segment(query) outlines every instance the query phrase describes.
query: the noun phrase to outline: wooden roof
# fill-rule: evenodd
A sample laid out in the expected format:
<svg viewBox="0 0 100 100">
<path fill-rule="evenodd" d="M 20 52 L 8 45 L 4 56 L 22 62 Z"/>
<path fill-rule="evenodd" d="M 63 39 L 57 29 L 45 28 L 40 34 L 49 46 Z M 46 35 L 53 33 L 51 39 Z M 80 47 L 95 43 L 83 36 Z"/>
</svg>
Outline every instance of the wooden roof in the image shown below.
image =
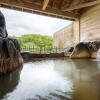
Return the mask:
<svg viewBox="0 0 100 100">
<path fill-rule="evenodd" d="M 73 20 L 77 19 L 80 15 L 80 13 L 81 9 L 95 5 L 100 3 L 100 0 L 0 0 L 0 6 L 3 7 L 15 9 L 23 11 L 31 12 L 32 13 L 36 13 L 49 16 L 52 16 L 65 19 Z"/>
</svg>

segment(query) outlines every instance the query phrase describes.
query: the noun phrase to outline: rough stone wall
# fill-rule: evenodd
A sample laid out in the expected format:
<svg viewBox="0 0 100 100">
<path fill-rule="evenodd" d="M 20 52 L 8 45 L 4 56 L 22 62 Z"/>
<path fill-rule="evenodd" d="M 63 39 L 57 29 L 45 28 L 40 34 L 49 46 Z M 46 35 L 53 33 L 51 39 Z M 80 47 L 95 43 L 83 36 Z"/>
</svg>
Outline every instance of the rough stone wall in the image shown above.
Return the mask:
<svg viewBox="0 0 100 100">
<path fill-rule="evenodd" d="M 64 42 L 63 47 L 66 47 L 64 48 L 68 47 L 73 46 L 73 39 L 74 35 L 73 30 L 73 24 L 70 25 L 64 29 Z"/>
<path fill-rule="evenodd" d="M 63 29 L 59 31 L 55 33 L 54 32 L 53 39 L 53 47 L 62 48 L 63 48 L 64 40 L 64 29 Z"/>
<path fill-rule="evenodd" d="M 79 24 L 79 20 L 77 20 L 73 22 L 73 35 L 74 33 L 73 39 L 73 43 L 74 47 L 78 42 L 79 44 L 80 38 L 79 40 L 80 36 L 79 38 L 80 34 L 79 36 L 80 31 L 79 27 L 80 29 Z"/>
<path fill-rule="evenodd" d="M 100 4 L 96 5 L 95 6 L 90 8 L 85 11 L 84 12 L 81 16 L 80 19 L 80 41 L 91 41 L 100 40 Z"/>
<path fill-rule="evenodd" d="M 53 39 L 53 46 L 58 48 L 62 48 L 71 47 L 78 43 L 79 41 L 79 21 L 78 20 L 74 22 L 70 25 L 66 27 L 55 33 L 54 32 Z"/>
<path fill-rule="evenodd" d="M 64 48 L 68 46 L 72 46 L 73 44 L 73 39 L 72 41 L 73 33 L 73 25 L 72 24 L 70 25 L 67 27 L 66 27 L 55 33 L 54 32 L 53 39 L 53 46 L 59 48 Z"/>
</svg>

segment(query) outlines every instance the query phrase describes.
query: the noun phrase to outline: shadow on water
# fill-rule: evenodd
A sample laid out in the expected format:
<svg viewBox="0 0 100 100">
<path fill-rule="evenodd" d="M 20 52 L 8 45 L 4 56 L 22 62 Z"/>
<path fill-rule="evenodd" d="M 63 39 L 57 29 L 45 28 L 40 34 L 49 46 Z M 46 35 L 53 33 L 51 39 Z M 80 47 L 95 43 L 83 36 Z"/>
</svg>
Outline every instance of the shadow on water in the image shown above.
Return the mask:
<svg viewBox="0 0 100 100">
<path fill-rule="evenodd" d="M 6 95 L 7 94 L 11 92 L 15 89 L 16 89 L 16 87 L 18 84 L 20 80 L 20 73 L 22 69 L 22 65 L 21 67 L 17 69 L 11 73 L 9 73 L 5 75 L 0 76 L 0 100 L 7 97 L 5 97 Z"/>
</svg>

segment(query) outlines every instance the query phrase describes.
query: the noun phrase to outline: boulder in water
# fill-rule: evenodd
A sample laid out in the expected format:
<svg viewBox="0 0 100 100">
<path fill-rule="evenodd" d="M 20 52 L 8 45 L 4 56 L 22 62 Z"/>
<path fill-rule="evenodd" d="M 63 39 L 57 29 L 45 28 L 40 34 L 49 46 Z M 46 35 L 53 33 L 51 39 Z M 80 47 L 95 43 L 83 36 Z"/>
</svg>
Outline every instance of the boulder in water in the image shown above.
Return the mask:
<svg viewBox="0 0 100 100">
<path fill-rule="evenodd" d="M 20 53 L 20 45 L 17 40 L 9 38 L 8 39 L 8 34 L 6 28 L 6 24 L 4 16 L 0 10 L 0 76 L 2 74 L 6 74 L 8 72 L 12 71 L 18 67 L 22 64 L 23 60 Z"/>
<path fill-rule="evenodd" d="M 0 37 L 6 38 L 8 35 L 6 28 L 6 25 L 5 18 L 2 12 L 0 10 Z"/>
<path fill-rule="evenodd" d="M 83 58 L 90 57 L 89 51 L 88 48 L 84 42 L 81 42 L 79 43 L 75 46 L 73 51 L 70 56 L 70 58 Z"/>
<path fill-rule="evenodd" d="M 96 57 L 97 52 L 100 47 L 100 41 L 95 41 L 93 42 L 81 42 L 77 44 L 74 48 L 73 52 L 71 53 L 70 58 L 91 58 L 89 57 L 93 58 L 97 58 Z"/>
</svg>

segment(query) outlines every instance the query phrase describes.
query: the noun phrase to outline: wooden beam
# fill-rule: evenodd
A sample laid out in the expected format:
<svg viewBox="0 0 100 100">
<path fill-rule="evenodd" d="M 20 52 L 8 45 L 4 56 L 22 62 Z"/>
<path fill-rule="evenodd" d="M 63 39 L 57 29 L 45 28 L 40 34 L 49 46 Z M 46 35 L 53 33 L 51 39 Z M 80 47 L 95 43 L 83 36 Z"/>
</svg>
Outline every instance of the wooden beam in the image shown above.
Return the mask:
<svg viewBox="0 0 100 100">
<path fill-rule="evenodd" d="M 50 0 L 44 0 L 43 5 L 42 11 L 43 10 L 45 10 L 48 5 L 49 1 Z"/>
<path fill-rule="evenodd" d="M 53 9 L 49 8 L 44 11 L 45 10 L 41 10 L 41 6 L 36 5 L 32 3 L 33 4 L 27 3 L 22 4 L 24 3 L 16 3 L 16 4 L 13 2 L 7 3 L 9 2 L 3 1 L 2 3 L 2 0 L 0 0 L 0 4 L 2 8 L 3 5 L 3 7 L 8 8 L 8 7 L 12 9 L 16 9 L 17 8 L 21 10 L 22 11 L 32 12 L 33 14 L 33 12 L 36 13 L 43 15 L 51 16 L 60 18 L 64 19 L 73 20 L 73 21 L 77 19 L 77 15 L 73 14 L 75 13 L 65 12 L 63 13 L 62 11 L 55 9 Z"/>
<path fill-rule="evenodd" d="M 16 3 L 23 3 L 23 0 L 16 0 Z"/>
<path fill-rule="evenodd" d="M 56 0 L 52 0 L 51 8 L 53 8 L 55 4 Z"/>
<path fill-rule="evenodd" d="M 34 0 L 31 1 L 34 3 Z"/>
<path fill-rule="evenodd" d="M 59 7 L 60 10 L 63 4 L 64 0 L 60 0 L 59 4 L 58 8 Z"/>
<path fill-rule="evenodd" d="M 74 2 L 74 0 L 70 0 L 67 4 L 66 2 L 65 5 L 60 8 L 63 9 L 67 8 L 71 6 L 72 2 Z"/>
<path fill-rule="evenodd" d="M 96 1 L 88 2 L 83 4 L 72 6 L 71 7 L 62 9 L 62 11 L 70 11 L 83 8 L 95 5 L 100 3 L 100 0 L 94 0 Z"/>
</svg>

